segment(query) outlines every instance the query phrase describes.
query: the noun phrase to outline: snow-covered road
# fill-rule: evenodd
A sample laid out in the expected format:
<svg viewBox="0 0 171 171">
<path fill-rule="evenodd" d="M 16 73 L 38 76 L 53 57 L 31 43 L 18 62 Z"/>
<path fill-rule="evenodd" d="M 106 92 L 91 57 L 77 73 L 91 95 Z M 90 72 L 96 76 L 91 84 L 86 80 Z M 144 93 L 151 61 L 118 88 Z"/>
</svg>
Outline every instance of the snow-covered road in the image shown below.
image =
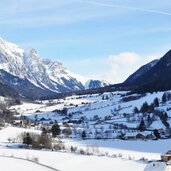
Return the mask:
<svg viewBox="0 0 171 171">
<path fill-rule="evenodd" d="M 12 170 L 17 171 L 15 170 L 20 171 L 24 171 L 22 170 L 27 171 L 59 171 L 56 169 L 54 169 L 44 165 L 37 163 L 37 164 L 31 161 L 24 159 L 17 158 L 13 157 L 0 156 L 0 163 L 2 171 L 10 171 Z"/>
</svg>

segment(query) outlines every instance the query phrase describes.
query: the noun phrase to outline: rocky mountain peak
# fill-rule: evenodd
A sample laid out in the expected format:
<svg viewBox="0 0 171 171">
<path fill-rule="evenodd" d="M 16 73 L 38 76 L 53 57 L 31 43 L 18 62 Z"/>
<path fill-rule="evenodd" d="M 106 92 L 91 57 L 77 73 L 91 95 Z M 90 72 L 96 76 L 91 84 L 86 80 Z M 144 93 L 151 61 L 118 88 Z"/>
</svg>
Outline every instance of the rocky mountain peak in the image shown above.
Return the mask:
<svg viewBox="0 0 171 171">
<path fill-rule="evenodd" d="M 93 79 L 89 80 L 85 83 L 85 89 L 94 89 L 102 87 L 105 87 L 110 85 L 107 81 L 101 80 L 103 81 L 97 80 L 91 80 Z"/>
<path fill-rule="evenodd" d="M 39 55 L 35 49 L 33 48 L 27 51 L 23 49 L 12 43 L 8 42 L 0 37 L 0 69 L 1 69 L 16 77 L 18 77 L 21 79 L 25 79 L 35 86 L 38 87 L 44 91 L 44 90 L 54 92 L 65 92 L 77 90 L 82 89 L 84 89 L 83 85 L 75 78 L 68 71 L 63 65 L 61 62 L 49 60 L 43 60 Z"/>
</svg>

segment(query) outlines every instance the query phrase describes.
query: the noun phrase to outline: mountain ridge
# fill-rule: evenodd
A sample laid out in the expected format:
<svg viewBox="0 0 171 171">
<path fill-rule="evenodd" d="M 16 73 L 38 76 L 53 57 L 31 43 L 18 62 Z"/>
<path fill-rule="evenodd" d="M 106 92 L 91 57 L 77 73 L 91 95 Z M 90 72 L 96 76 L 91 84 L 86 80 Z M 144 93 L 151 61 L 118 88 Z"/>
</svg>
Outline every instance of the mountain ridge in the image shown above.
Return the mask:
<svg viewBox="0 0 171 171">
<path fill-rule="evenodd" d="M 13 76 L 23 80 L 23 81 L 26 80 L 30 82 L 30 84 L 33 84 L 32 88 L 36 87 L 42 90 L 42 91 L 39 92 L 47 91 L 45 92 L 57 93 L 73 91 L 77 90 L 81 90 L 85 89 L 81 82 L 72 76 L 69 71 L 65 68 L 61 62 L 44 59 L 40 57 L 35 49 L 31 49 L 28 51 L 26 51 L 15 44 L 8 42 L 0 37 L 0 67 L 1 71 L 3 70 L 7 72 Z M 4 82 L 9 83 L 4 76 L 3 80 Z M 28 95 L 24 93 L 24 90 L 22 96 L 28 96 Z M 47 93 L 43 94 L 45 93 L 42 94 L 43 96 Z M 41 92 L 40 95 L 41 97 Z"/>
<path fill-rule="evenodd" d="M 157 60 L 155 60 L 141 67 L 124 81 L 122 84 L 122 86 L 128 87 L 130 88 L 134 88 L 140 91 L 147 92 L 145 91 L 149 91 L 153 92 L 154 91 L 167 90 L 171 89 L 171 50 L 169 50 L 164 56 Z M 140 75 L 137 77 L 135 77 L 137 73 L 138 74 Z M 139 73 L 143 70 L 141 69 L 144 69 L 143 73 Z M 149 65 L 153 63 L 153 65 Z M 151 67 L 148 67 L 149 66 Z"/>
</svg>

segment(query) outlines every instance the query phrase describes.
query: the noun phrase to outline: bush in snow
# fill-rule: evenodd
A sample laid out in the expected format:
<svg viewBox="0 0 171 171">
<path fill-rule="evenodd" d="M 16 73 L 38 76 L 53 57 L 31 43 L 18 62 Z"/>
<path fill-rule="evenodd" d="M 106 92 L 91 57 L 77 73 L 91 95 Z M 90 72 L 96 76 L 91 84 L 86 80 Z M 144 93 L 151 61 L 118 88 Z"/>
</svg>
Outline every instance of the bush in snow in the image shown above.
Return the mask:
<svg viewBox="0 0 171 171">
<path fill-rule="evenodd" d="M 72 133 L 72 131 L 70 127 L 67 127 L 63 129 L 62 132 L 66 137 L 70 136 Z"/>
<path fill-rule="evenodd" d="M 77 147 L 75 147 L 71 146 L 71 152 L 75 152 L 74 153 L 77 151 Z"/>
<path fill-rule="evenodd" d="M 79 152 L 80 154 L 85 155 L 87 153 L 82 149 L 80 149 Z"/>
<path fill-rule="evenodd" d="M 36 163 L 40 162 L 39 161 L 39 158 L 34 156 L 33 156 L 31 160 L 35 162 Z"/>
<path fill-rule="evenodd" d="M 116 156 L 120 157 L 118 158 L 122 158 L 123 155 L 120 153 Z"/>
<path fill-rule="evenodd" d="M 58 142 L 53 144 L 53 149 L 57 151 L 64 150 L 65 150 L 65 146 L 63 142 Z"/>
<path fill-rule="evenodd" d="M 50 135 L 44 134 L 36 134 L 24 133 L 26 134 L 21 134 L 21 137 L 23 137 L 23 144 L 25 144 L 30 147 L 35 148 L 41 149 L 42 148 L 51 149 L 52 147 L 52 139 Z"/>
<path fill-rule="evenodd" d="M 32 137 L 32 147 L 35 148 L 42 148 L 51 149 L 52 147 L 52 139 L 50 135 L 42 135 L 44 134 L 41 135 L 37 134 L 33 134 Z"/>
<path fill-rule="evenodd" d="M 26 144 L 27 146 L 32 145 L 32 136 L 31 138 L 30 133 L 27 132 L 23 138 L 23 144 Z"/>
</svg>

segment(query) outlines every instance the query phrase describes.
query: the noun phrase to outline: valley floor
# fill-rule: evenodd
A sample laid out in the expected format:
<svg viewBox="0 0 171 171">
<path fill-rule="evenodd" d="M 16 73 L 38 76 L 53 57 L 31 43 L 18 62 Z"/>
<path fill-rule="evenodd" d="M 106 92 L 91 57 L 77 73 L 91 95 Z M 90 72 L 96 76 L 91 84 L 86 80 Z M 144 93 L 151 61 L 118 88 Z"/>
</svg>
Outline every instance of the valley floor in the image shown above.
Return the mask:
<svg viewBox="0 0 171 171">
<path fill-rule="evenodd" d="M 91 156 L 87 156 L 68 153 L 57 152 L 43 151 L 28 150 L 8 149 L 1 148 L 0 153 L 4 155 L 13 155 L 19 157 L 27 158 L 38 157 L 40 163 L 42 163 L 53 167 L 58 169 L 62 171 L 88 171 L 86 170 L 92 171 L 96 170 L 101 171 L 111 171 L 115 170 L 124 171 L 130 170 L 138 171 L 142 171 L 145 166 L 143 163 L 124 159 L 114 158 L 105 157 Z M 51 171 L 48 169 L 42 168 L 38 166 L 34 166 L 35 164 L 30 163 L 21 161 L 23 162 L 18 161 L 17 163 L 15 159 L 0 158 L 0 161 L 2 161 L 1 168 L 4 168 L 3 171 L 9 171 L 13 170 L 22 171 L 22 170 L 27 171 L 27 170 L 32 171 Z"/>
<path fill-rule="evenodd" d="M 0 157 L 1 169 L 3 171 L 12 171 L 10 170 L 19 171 L 54 171 L 52 170 L 47 168 L 36 164 L 32 163 L 31 162 L 18 159 L 5 157 Z"/>
<path fill-rule="evenodd" d="M 11 156 L 23 158 L 32 160 L 33 158 L 37 158 L 39 163 L 41 163 L 53 167 L 62 171 L 88 171 L 86 170 L 92 171 L 96 170 L 101 171 L 111 171 L 115 170 L 124 171 L 143 171 L 146 165 L 146 160 L 159 160 L 161 154 L 171 149 L 171 139 L 161 140 L 156 141 L 154 140 L 147 140 L 149 141 L 137 140 L 132 141 L 124 140 L 92 140 L 70 139 L 63 139 L 66 149 L 66 150 L 61 152 L 46 150 L 34 150 L 18 148 L 18 144 L 8 142 L 8 137 L 17 137 L 17 134 L 28 130 L 27 129 L 12 127 L 8 127 L 0 130 L 0 156 Z M 19 171 L 22 170 L 26 171 L 31 168 L 29 171 L 49 171 L 49 169 L 44 168 L 42 169 L 38 166 L 33 167 L 34 164 L 26 161 L 17 161 L 13 158 L 7 159 L 9 158 L 0 157 L 0 161 L 3 171 L 9 171 L 13 170 L 15 164 L 15 170 Z M 88 156 L 70 152 L 71 146 L 91 152 L 95 154 Z M 10 163 L 10 165 L 7 164 Z"/>
<path fill-rule="evenodd" d="M 53 102 L 43 101 L 39 104 L 25 103 L 21 105 L 11 107 L 11 110 L 17 111 L 19 120 L 23 118 L 23 115 L 30 123 L 26 123 L 22 120 L 22 125 L 12 127 L 8 125 L 1 130 L 0 131 L 0 155 L 19 157 L 26 159 L 31 159 L 36 157 L 40 163 L 53 167 L 62 171 L 115 171 L 143 171 L 149 160 L 160 160 L 160 155 L 171 149 L 171 139 L 167 139 L 151 140 L 154 138 L 146 138 L 146 141 L 138 139 L 130 140 L 118 140 L 117 137 L 121 131 L 126 135 L 126 133 L 132 133 L 132 128 L 137 128 L 140 124 L 141 118 L 143 118 L 147 126 L 147 117 L 153 118 L 151 125 L 147 128 L 151 130 L 157 129 L 164 130 L 165 126 L 159 117 L 153 113 L 149 113 L 133 112 L 135 108 L 141 109 L 142 104 L 146 102 L 149 104 L 153 103 L 154 99 L 158 98 L 160 103 L 156 110 L 167 111 L 168 118 L 168 122 L 171 126 L 171 102 L 164 103 L 161 101 L 163 92 L 141 95 L 130 95 L 126 96 L 126 92 L 115 92 L 111 93 L 107 93 L 94 95 L 77 96 L 73 96 L 62 99 L 53 100 Z M 65 150 L 61 151 L 39 150 L 34 150 L 18 148 L 16 144 L 8 142 L 24 142 L 17 136 L 25 132 L 41 134 L 42 126 L 45 125 L 50 131 L 51 127 L 51 123 L 55 123 L 58 122 L 61 128 L 62 135 L 60 139 L 64 142 Z M 11 163 L 9 168 L 7 167 L 8 159 L 0 157 L 0 164 L 2 160 L 4 171 L 9 171 L 14 170 Z M 42 169 L 37 168 L 28 163 L 26 168 L 32 168 L 28 171 L 45 171 Z M 82 133 L 84 129 L 86 131 L 88 140 L 83 140 Z M 64 136 L 64 131 L 66 128 L 70 128 L 70 136 L 66 135 Z M 21 163 L 21 168 L 15 169 L 18 171 L 22 170 L 27 171 Z M 76 152 L 71 152 L 72 147 L 77 148 Z M 102 140 L 95 138 L 97 138 L 100 133 Z M 70 137 L 70 139 L 62 139 L 63 137 Z M 103 140 L 104 137 L 109 137 L 109 139 Z M 80 119 L 83 123 L 77 123 Z M 79 153 L 82 150 L 84 154 Z M 94 154 L 92 155 L 84 155 L 87 154 Z M 138 133 L 143 133 L 139 131 Z"/>
<path fill-rule="evenodd" d="M 131 158 L 137 160 L 139 160 L 143 158 L 150 160 L 160 160 L 160 155 L 165 153 L 166 152 L 171 149 L 171 139 L 157 140 L 147 140 L 149 141 L 135 140 L 130 141 L 128 140 L 81 140 L 67 139 L 66 141 L 65 139 L 66 146 L 74 146 L 85 149 L 85 151 L 88 147 L 91 151 L 91 148 L 98 148 L 99 153 L 106 154 L 106 153 L 112 156 L 112 155 L 116 155 L 117 156 L 118 154 L 122 155 L 122 158 L 126 159 Z"/>
</svg>

